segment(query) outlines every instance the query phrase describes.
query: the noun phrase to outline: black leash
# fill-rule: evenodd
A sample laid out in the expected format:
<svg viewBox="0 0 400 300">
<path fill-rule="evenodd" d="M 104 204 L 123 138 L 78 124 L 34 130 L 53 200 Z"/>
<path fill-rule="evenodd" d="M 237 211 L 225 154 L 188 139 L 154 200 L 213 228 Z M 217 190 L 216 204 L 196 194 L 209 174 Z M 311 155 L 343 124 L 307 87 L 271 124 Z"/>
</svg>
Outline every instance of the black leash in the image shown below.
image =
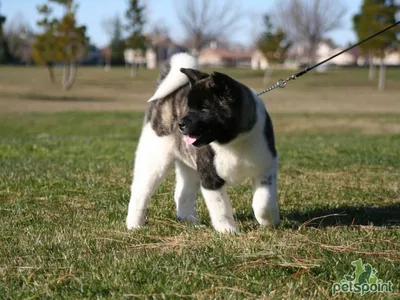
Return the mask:
<svg viewBox="0 0 400 300">
<path fill-rule="evenodd" d="M 307 67 L 303 70 L 295 74 L 294 74 L 286 79 L 282 79 L 278 80 L 276 84 L 258 93 L 257 96 L 259 96 L 263 94 L 273 90 L 277 88 L 282 88 L 286 87 L 288 81 L 293 80 L 303 75 L 334 58 L 352 49 L 384 32 L 400 24 L 400 21 L 397 22 L 376 33 L 349 47 L 330 57 L 318 63 L 311 67 Z"/>
</svg>

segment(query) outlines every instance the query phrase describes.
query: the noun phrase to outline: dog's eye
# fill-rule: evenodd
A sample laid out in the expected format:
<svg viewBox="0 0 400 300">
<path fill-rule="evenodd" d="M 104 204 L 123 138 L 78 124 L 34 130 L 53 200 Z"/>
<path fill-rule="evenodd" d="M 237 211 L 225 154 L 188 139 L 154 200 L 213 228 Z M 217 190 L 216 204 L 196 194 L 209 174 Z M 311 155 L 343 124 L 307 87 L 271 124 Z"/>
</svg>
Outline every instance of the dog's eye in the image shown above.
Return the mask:
<svg viewBox="0 0 400 300">
<path fill-rule="evenodd" d="M 203 105 L 201 107 L 201 111 L 204 112 L 208 112 L 209 110 L 209 108 L 207 106 Z"/>
</svg>

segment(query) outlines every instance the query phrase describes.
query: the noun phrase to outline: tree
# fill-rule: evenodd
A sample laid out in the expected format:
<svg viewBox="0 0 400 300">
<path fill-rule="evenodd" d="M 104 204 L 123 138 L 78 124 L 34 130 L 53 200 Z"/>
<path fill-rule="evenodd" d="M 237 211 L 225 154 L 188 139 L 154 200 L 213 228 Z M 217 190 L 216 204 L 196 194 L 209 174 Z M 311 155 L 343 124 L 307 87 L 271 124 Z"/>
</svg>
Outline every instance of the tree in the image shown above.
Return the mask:
<svg viewBox="0 0 400 300">
<path fill-rule="evenodd" d="M 56 19 L 50 19 L 50 16 L 53 10 L 46 4 L 37 7 L 38 12 L 43 18 L 37 22 L 37 25 L 42 28 L 42 33 L 35 36 L 36 40 L 33 46 L 33 50 L 32 55 L 34 61 L 38 64 L 43 64 L 47 67 L 50 79 L 53 84 L 57 82 L 54 73 L 54 66 L 55 62 L 61 58 L 59 52 L 56 40 L 56 27 L 58 23 Z"/>
<path fill-rule="evenodd" d="M 355 15 L 353 19 L 354 28 L 359 39 L 364 39 L 373 34 L 396 22 L 396 15 L 399 10 L 399 5 L 396 5 L 395 0 L 364 0 L 360 13 Z M 386 69 L 384 59 L 386 54 L 392 50 L 398 40 L 398 32 L 400 32 L 399 28 L 396 27 L 388 31 L 361 45 L 360 48 L 364 55 L 368 53 L 369 56 L 370 66 L 369 78 L 372 79 L 373 57 L 376 56 L 380 58 L 380 67 L 378 88 L 382 91 L 385 87 Z"/>
<path fill-rule="evenodd" d="M 110 68 L 111 64 L 124 64 L 124 51 L 126 47 L 125 41 L 123 38 L 123 31 L 122 33 L 123 28 L 121 20 L 117 13 L 116 16 L 109 19 L 103 20 L 102 25 L 104 30 L 109 37 L 110 38 L 108 46 L 111 51 L 109 57 L 106 57 L 106 69 Z"/>
<path fill-rule="evenodd" d="M 365 56 L 368 56 L 369 70 L 368 76 L 369 80 L 373 80 L 375 76 L 375 69 L 373 61 L 373 52 L 368 45 L 368 44 L 364 43 L 359 46 L 361 54 Z M 366 37 L 366 35 L 364 38 L 363 34 L 361 24 L 362 19 L 363 21 L 363 14 L 360 13 L 353 16 L 353 28 L 357 34 L 358 40 L 361 40 Z"/>
<path fill-rule="evenodd" d="M 9 52 L 8 50 L 8 46 L 5 39 L 4 35 L 3 26 L 6 20 L 6 18 L 5 16 L 1 14 L 1 10 L 0 13 L 0 63 L 4 63 L 8 61 Z M 0 3 L 0 9 L 1 7 L 1 1 Z"/>
<path fill-rule="evenodd" d="M 113 21 L 113 33 L 112 38 L 110 43 L 111 53 L 111 62 L 114 64 L 123 64 L 124 62 L 124 52 L 126 45 L 125 41 L 123 38 L 122 33 L 122 29 L 123 29 L 121 21 L 118 15 L 117 14 L 115 18 Z"/>
<path fill-rule="evenodd" d="M 44 16 L 43 20 L 39 21 L 38 25 L 44 28 L 43 33 L 36 36 L 36 42 L 34 46 L 34 58 L 36 62 L 48 65 L 49 72 L 53 83 L 55 81 L 53 70 L 53 66 L 56 61 L 64 61 L 64 69 L 62 83 L 63 90 L 69 90 L 75 81 L 77 73 L 77 67 L 79 60 L 84 57 L 89 40 L 86 35 L 86 27 L 77 25 L 75 16 L 77 7 L 72 0 L 49 0 L 50 3 L 55 3 L 63 6 L 64 10 L 64 14 L 60 20 L 54 18 L 51 20 L 49 19 L 52 12 L 51 8 L 46 4 L 38 7 L 39 12 Z"/>
<path fill-rule="evenodd" d="M 129 0 L 129 5 L 125 15 L 127 20 L 127 24 L 126 28 L 128 32 L 128 36 L 126 40 L 126 44 L 128 48 L 134 49 L 140 55 L 144 55 L 146 48 L 146 40 L 143 34 L 143 29 L 145 22 L 144 11 L 145 13 L 145 7 L 140 0 Z M 136 77 L 137 63 L 133 61 L 131 71 L 131 76 Z"/>
<path fill-rule="evenodd" d="M 326 34 L 341 27 L 343 18 L 345 14 L 345 8 L 340 0 L 313 0 L 309 1 L 303 0 L 289 0 L 284 2 L 277 10 L 277 19 L 280 20 L 280 24 L 284 30 L 288 33 L 290 39 L 299 43 L 306 42 L 308 47 L 308 59 L 309 63 L 314 63 L 316 58 L 315 56 L 318 45 L 324 38 Z"/>
<path fill-rule="evenodd" d="M 279 27 L 274 30 L 269 16 L 265 14 L 264 19 L 265 31 L 262 33 L 257 42 L 257 45 L 259 49 L 270 62 L 275 63 L 283 63 L 287 56 L 287 52 L 292 44 L 288 39 L 287 34 Z"/>
<path fill-rule="evenodd" d="M 190 43 L 196 57 L 198 56 L 202 48 L 207 45 L 210 41 L 222 38 L 235 28 L 235 26 L 242 20 L 242 14 L 233 1 L 226 0 L 224 1 L 198 0 L 199 1 L 185 0 L 183 7 L 178 13 L 178 18 L 184 29 L 186 31 L 187 39 Z"/>
<path fill-rule="evenodd" d="M 65 10 L 65 13 L 57 27 L 57 36 L 58 46 L 60 50 L 61 57 L 64 62 L 63 85 L 64 90 L 68 90 L 71 88 L 75 81 L 77 73 L 77 68 L 79 60 L 85 56 L 86 52 L 86 48 L 89 42 L 89 39 L 86 35 L 86 26 L 77 26 L 75 15 L 78 6 L 73 3 L 73 0 L 49 0 L 52 2 L 57 3 L 63 6 Z"/>
<path fill-rule="evenodd" d="M 176 45 L 173 45 L 173 43 L 169 36 L 169 29 L 165 26 L 165 22 L 161 20 L 156 21 L 149 32 L 150 39 L 149 43 L 151 47 L 155 54 L 155 59 L 154 63 L 149 61 L 150 65 L 149 66 L 156 63 L 161 64 L 171 56 L 175 53 L 181 52 L 182 48 Z M 166 44 L 170 44 L 167 50 L 165 47 Z"/>
<path fill-rule="evenodd" d="M 151 35 L 156 37 L 159 38 L 168 38 L 169 36 L 169 29 L 164 23 L 163 25 L 163 20 L 158 20 L 158 22 L 152 26 L 151 33 Z"/>
<path fill-rule="evenodd" d="M 20 13 L 13 18 L 6 28 L 4 34 L 5 39 L 7 43 L 9 51 L 12 57 L 13 62 L 29 64 L 31 62 L 32 54 L 31 44 L 33 36 L 34 36 L 33 31 L 29 25 L 24 19 L 23 15 Z"/>
<path fill-rule="evenodd" d="M 268 15 L 264 15 L 264 20 L 265 30 L 260 36 L 257 41 L 257 46 L 258 48 L 268 60 L 269 62 L 274 63 L 283 63 L 286 58 L 288 51 L 292 44 L 288 39 L 286 33 L 280 28 L 273 29 L 273 26 Z M 271 68 L 266 68 L 264 78 L 264 83 L 267 82 L 271 73 Z"/>
</svg>

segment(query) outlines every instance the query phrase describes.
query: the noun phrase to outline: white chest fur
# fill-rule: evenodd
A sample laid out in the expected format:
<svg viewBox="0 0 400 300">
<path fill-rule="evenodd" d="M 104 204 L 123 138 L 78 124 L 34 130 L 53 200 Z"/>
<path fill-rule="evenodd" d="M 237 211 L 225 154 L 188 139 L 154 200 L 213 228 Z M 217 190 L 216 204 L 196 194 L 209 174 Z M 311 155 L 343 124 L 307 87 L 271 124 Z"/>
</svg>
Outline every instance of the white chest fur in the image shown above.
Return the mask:
<svg viewBox="0 0 400 300">
<path fill-rule="evenodd" d="M 264 136 L 265 112 L 265 109 L 263 104 L 258 103 L 257 112 L 257 121 L 252 130 L 239 136 L 231 143 L 224 145 L 213 143 L 211 145 L 215 152 L 215 157 L 214 162 L 218 175 L 229 184 L 237 185 L 247 178 L 253 178 L 258 177 L 267 171 L 267 170 L 271 165 L 272 159 L 272 155 L 268 148 L 266 140 Z"/>
</svg>

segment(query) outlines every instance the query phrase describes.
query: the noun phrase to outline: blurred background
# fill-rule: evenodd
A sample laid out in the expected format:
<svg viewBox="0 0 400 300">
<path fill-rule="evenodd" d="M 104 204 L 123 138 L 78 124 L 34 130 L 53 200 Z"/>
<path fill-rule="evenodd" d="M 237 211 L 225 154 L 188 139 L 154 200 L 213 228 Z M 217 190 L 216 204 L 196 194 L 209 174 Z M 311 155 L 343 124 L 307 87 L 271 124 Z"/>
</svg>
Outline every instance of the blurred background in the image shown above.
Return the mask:
<svg viewBox="0 0 400 300">
<path fill-rule="evenodd" d="M 143 109 L 153 90 L 159 66 L 174 53 L 189 52 L 197 57 L 200 68 L 209 71 L 217 68 L 242 81 L 256 90 L 261 90 L 298 70 L 327 58 L 353 43 L 370 35 L 399 20 L 399 1 L 377 0 L 334 1 L 330 0 L 289 0 L 273 1 L 251 0 L 242 1 L 138 0 L 95 1 L 90 0 L 0 0 L 0 109 L 7 111 L 34 110 L 95 109 Z M 400 110 L 396 99 L 399 88 L 400 70 L 399 25 L 390 31 L 332 60 L 312 73 L 288 85 L 285 91 L 276 91 L 263 97 L 269 98 L 273 109 L 278 112 L 351 111 L 387 111 Z M 387 105 L 376 105 L 377 98 L 385 100 Z M 353 101 L 349 101 L 349 95 L 354 95 Z"/>
</svg>

